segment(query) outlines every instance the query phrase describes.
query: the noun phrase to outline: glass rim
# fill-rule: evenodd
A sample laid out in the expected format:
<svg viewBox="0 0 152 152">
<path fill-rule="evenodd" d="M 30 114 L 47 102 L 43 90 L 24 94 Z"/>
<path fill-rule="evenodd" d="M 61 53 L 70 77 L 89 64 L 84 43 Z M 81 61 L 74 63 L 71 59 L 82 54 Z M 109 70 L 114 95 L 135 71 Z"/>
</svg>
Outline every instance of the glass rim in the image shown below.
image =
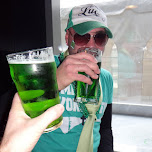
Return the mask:
<svg viewBox="0 0 152 152">
<path fill-rule="evenodd" d="M 34 49 L 23 51 L 18 52 L 14 53 L 7 54 L 6 57 L 10 57 L 9 56 L 21 54 L 31 52 L 40 51 L 46 49 L 51 49 L 53 52 L 53 47 L 46 47 L 44 48 L 40 48 Z"/>
<path fill-rule="evenodd" d="M 32 50 L 22 51 L 18 52 L 9 54 L 7 55 L 6 56 L 8 63 L 18 63 L 18 64 L 31 62 L 32 63 L 47 62 L 54 61 L 53 48 L 54 47 L 44 47 L 46 48 L 30 49 Z M 36 52 L 42 52 L 45 51 L 43 52 L 48 51 L 52 54 L 51 55 L 43 53 L 44 54 L 33 53 Z"/>
</svg>

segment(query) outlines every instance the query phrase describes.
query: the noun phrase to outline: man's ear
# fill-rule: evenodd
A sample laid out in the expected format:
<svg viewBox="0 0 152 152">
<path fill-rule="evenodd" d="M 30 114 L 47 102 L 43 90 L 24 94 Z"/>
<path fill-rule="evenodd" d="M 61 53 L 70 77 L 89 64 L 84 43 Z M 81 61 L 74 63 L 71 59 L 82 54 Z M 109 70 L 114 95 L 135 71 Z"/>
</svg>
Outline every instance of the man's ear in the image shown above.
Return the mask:
<svg viewBox="0 0 152 152">
<path fill-rule="evenodd" d="M 65 39 L 67 46 L 68 44 L 69 32 L 69 30 L 67 30 L 65 35 Z"/>
</svg>

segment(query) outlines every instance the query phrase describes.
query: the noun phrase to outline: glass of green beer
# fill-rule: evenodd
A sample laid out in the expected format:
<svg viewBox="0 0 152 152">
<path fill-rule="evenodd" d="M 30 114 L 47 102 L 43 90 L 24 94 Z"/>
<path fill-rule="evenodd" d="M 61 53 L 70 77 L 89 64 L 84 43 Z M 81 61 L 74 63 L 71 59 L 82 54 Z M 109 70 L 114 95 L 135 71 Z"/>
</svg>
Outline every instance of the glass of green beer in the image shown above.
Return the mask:
<svg viewBox="0 0 152 152">
<path fill-rule="evenodd" d="M 79 72 L 79 74 L 82 74 L 90 78 L 92 81 L 93 82 L 92 85 L 87 85 L 89 84 L 79 81 L 77 81 L 76 90 L 76 97 L 75 101 L 78 102 L 80 102 L 92 104 L 98 104 L 99 87 L 99 78 L 97 79 L 93 79 L 84 72 Z M 94 48 L 81 48 L 78 50 L 78 54 L 80 52 L 84 52 L 88 53 L 92 55 L 97 59 L 98 63 L 97 63 L 99 67 L 100 70 L 101 66 L 101 63 L 102 51 L 98 49 Z"/>
<path fill-rule="evenodd" d="M 15 84 L 20 97 L 22 101 L 22 105 L 27 115 L 32 118 L 36 117 L 40 115 L 49 108 L 55 105 L 60 103 L 58 88 L 56 76 L 56 68 L 57 70 L 56 64 L 54 58 L 53 51 L 52 47 L 48 47 L 46 48 L 38 49 L 21 52 L 7 55 L 7 60 L 9 64 L 11 76 Z M 63 120 L 62 116 L 56 120 L 51 123 L 44 131 L 44 132 L 48 132 L 52 131 L 56 129 L 61 125 Z"/>
</svg>

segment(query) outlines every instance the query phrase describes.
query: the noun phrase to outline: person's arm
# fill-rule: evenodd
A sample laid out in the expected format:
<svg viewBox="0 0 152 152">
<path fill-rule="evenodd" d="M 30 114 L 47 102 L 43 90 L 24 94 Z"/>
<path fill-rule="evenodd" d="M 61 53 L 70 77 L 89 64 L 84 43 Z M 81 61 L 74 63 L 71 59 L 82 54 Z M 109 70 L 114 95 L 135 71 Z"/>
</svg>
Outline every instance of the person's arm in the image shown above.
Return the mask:
<svg viewBox="0 0 152 152">
<path fill-rule="evenodd" d="M 101 137 L 100 142 L 98 149 L 98 152 L 113 152 L 113 137 L 111 124 L 112 118 L 112 104 L 108 104 L 103 117 L 102 118 L 100 126 L 100 133 Z"/>
<path fill-rule="evenodd" d="M 32 119 L 28 116 L 25 113 L 21 104 L 21 101 L 18 94 L 15 94 L 12 105 L 9 115 L 8 121 L 6 127 L 2 141 L 0 147 L 0 152 L 11 152 L 9 151 L 16 152 L 29 152 L 33 149 L 41 135 L 47 126 L 53 121 L 60 117 L 64 110 L 64 109 L 63 105 L 59 104 L 47 110 L 41 115 L 37 117 Z"/>
</svg>

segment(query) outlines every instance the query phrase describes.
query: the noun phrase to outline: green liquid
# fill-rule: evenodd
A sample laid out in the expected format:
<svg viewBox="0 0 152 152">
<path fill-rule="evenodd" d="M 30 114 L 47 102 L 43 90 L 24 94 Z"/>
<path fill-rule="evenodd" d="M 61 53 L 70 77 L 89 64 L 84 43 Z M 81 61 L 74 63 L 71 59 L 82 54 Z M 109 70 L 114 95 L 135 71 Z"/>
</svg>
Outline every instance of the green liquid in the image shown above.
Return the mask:
<svg viewBox="0 0 152 152">
<path fill-rule="evenodd" d="M 89 85 L 83 82 L 79 81 L 77 81 L 77 98 L 82 98 L 80 99 L 84 102 L 91 102 L 95 103 L 99 101 L 97 101 L 97 97 L 99 86 L 99 78 L 97 79 L 92 79 L 91 77 L 92 83 L 93 81 L 92 85 Z M 79 73 L 84 75 L 87 76 L 84 72 L 79 72 Z M 101 62 L 99 62 L 98 64 L 99 68 L 101 66 Z"/>
<path fill-rule="evenodd" d="M 60 102 L 57 83 L 56 76 L 56 66 L 55 62 L 52 62 L 48 63 L 28 64 L 10 64 L 10 73 L 18 91 L 19 95 L 22 100 L 22 104 L 26 114 L 32 118 L 36 117 L 40 115 L 49 108 L 55 105 L 60 103 Z M 49 125 L 48 127 L 52 127 L 56 125 L 62 121 L 62 116 L 56 120 Z"/>
<path fill-rule="evenodd" d="M 36 117 L 40 115 L 49 108 L 55 105 L 60 103 L 60 101 L 59 96 L 57 97 L 56 98 L 42 101 L 29 103 L 23 104 L 23 107 L 27 115 L 28 115 L 32 118 Z M 56 125 L 61 122 L 63 118 L 61 117 L 63 116 L 60 117 L 56 120 L 51 123 L 47 128 L 50 128 Z"/>
</svg>

